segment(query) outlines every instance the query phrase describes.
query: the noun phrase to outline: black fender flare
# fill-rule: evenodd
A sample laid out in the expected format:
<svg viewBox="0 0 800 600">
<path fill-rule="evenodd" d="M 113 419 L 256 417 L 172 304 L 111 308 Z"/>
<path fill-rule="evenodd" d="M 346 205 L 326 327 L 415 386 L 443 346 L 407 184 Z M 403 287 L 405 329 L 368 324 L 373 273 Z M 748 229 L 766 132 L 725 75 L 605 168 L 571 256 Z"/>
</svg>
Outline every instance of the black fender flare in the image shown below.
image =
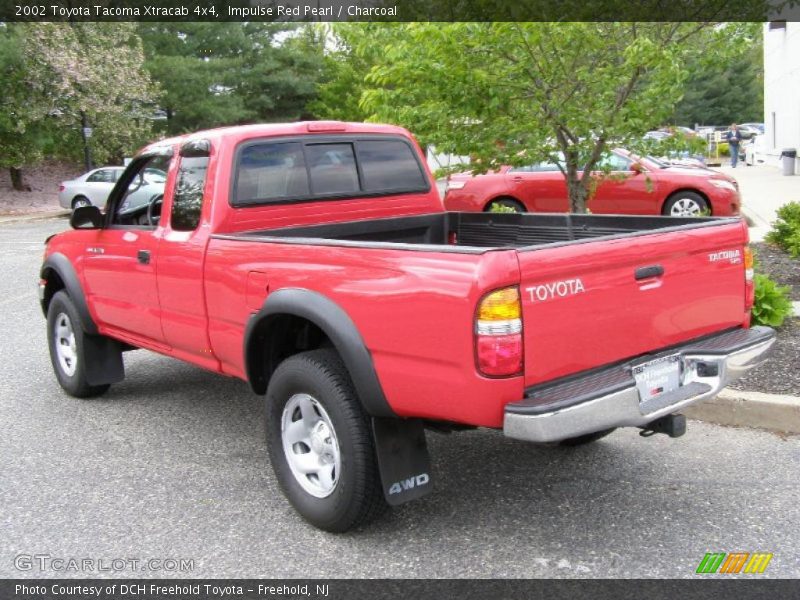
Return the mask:
<svg viewBox="0 0 800 600">
<path fill-rule="evenodd" d="M 244 362 L 248 380 L 254 392 L 260 394 L 266 393 L 268 381 L 267 375 L 259 358 L 270 328 L 270 322 L 280 315 L 291 315 L 305 319 L 313 323 L 323 331 L 340 355 L 351 377 L 365 411 L 372 417 L 396 417 L 385 396 L 376 372 L 371 355 L 351 318 L 338 304 L 320 293 L 300 288 L 284 288 L 269 294 L 261 309 L 251 316 L 246 326 L 244 338 Z"/>
<path fill-rule="evenodd" d="M 118 341 L 99 334 L 97 326 L 90 314 L 85 296 L 74 268 L 66 256 L 59 253 L 53 253 L 44 261 L 40 273 L 42 279 L 47 280 L 53 272 L 60 278 L 69 297 L 79 314 L 82 329 L 86 334 L 83 341 L 84 346 L 86 375 L 89 385 L 100 385 L 117 383 L 124 380 L 125 374 L 122 356 L 122 344 Z M 41 303 L 45 318 L 47 315 L 48 299 L 44 298 Z"/>
<path fill-rule="evenodd" d="M 41 268 L 40 277 L 45 280 L 49 280 L 48 275 L 51 271 L 58 275 L 77 310 L 81 318 L 82 327 L 87 334 L 98 335 L 98 329 L 89 312 L 88 305 L 77 274 L 69 259 L 61 253 L 52 253 L 44 262 Z M 47 316 L 47 299 L 42 299 L 41 304 L 44 315 Z"/>
</svg>

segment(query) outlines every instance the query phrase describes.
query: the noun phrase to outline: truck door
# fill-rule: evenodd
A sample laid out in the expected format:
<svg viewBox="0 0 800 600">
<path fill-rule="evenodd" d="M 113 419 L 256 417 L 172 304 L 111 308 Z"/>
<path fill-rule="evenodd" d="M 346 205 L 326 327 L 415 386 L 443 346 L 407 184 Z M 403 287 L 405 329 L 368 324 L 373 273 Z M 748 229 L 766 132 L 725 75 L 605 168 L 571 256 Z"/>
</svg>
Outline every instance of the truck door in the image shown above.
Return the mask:
<svg viewBox="0 0 800 600">
<path fill-rule="evenodd" d="M 137 158 L 121 177 L 110 198 L 106 227 L 97 231 L 96 236 L 85 248 L 84 273 L 87 295 L 101 325 L 114 329 L 117 334 L 135 344 L 140 340 L 150 344 L 162 344 L 164 340 L 157 289 L 156 274 L 159 244 L 162 232 L 159 223 L 159 214 L 170 165 L 170 155 L 150 155 Z M 153 185 L 152 181 L 160 181 L 161 185 Z M 146 192 L 145 201 L 140 197 Z"/>
<path fill-rule="evenodd" d="M 162 220 L 163 234 L 160 243 L 160 253 L 157 279 L 164 336 L 175 356 L 201 364 L 212 370 L 217 368 L 217 362 L 211 352 L 205 299 L 203 267 L 210 230 L 209 224 L 210 208 L 205 200 L 206 175 L 209 163 L 209 144 L 205 141 L 193 141 L 183 147 L 177 160 L 176 185 L 165 196 Z"/>
</svg>

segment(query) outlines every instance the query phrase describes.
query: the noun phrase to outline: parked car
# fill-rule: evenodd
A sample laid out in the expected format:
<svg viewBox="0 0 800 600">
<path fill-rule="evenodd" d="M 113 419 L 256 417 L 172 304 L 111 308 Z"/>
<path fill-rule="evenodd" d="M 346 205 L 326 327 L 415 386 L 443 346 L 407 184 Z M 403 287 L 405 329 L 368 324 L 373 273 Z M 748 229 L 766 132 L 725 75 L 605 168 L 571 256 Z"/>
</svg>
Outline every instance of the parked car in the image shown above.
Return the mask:
<svg viewBox="0 0 800 600">
<path fill-rule="evenodd" d="M 399 126 L 319 122 L 231 127 L 161 141 L 144 148 L 120 177 L 103 214 L 95 205 L 73 211 L 72 230 L 48 238 L 38 288 L 55 378 L 67 394 L 81 398 L 101 395 L 125 376 L 122 351 L 145 348 L 249 383 L 254 392 L 265 396 L 267 448 L 277 482 L 290 502 L 307 521 L 328 531 L 345 531 L 378 516 L 386 508 L 430 493 L 433 478 L 424 429 L 449 432 L 478 427 L 498 428 L 509 437 L 535 442 L 591 443 L 621 426 L 678 437 L 685 432 L 684 407 L 713 398 L 723 387 L 762 362 L 774 340 L 773 329 L 750 326 L 754 292 L 747 226 L 738 218 L 654 218 L 589 215 L 470 214 L 445 212 L 417 142 Z M 132 211 L 123 208 L 135 184 L 150 168 L 170 175 L 162 196 Z M 227 398 L 217 398 L 219 410 L 225 410 Z M 670 445 L 659 452 L 667 462 Z M 155 377 L 171 387 L 181 383 Z M 131 368 L 157 366 L 133 362 Z"/>
<path fill-rule="evenodd" d="M 764 164 L 767 147 L 765 136 L 762 134 L 753 136 L 747 143 L 743 144 L 744 155 L 743 159 L 746 165 L 751 166 L 758 164 Z"/>
<path fill-rule="evenodd" d="M 90 171 L 80 177 L 61 183 L 59 190 L 59 202 L 62 207 L 74 209 L 78 207 L 93 205 L 104 208 L 109 194 L 125 167 L 105 167 Z M 166 172 L 151 168 L 142 173 L 140 177 L 130 183 L 131 193 L 127 196 L 124 210 L 135 212 L 154 198 L 161 195 L 166 181 Z"/>
<path fill-rule="evenodd" d="M 669 132 L 661 130 L 655 130 L 653 131 L 649 131 L 644 134 L 643 139 L 648 140 L 661 141 L 672 136 Z"/>
<path fill-rule="evenodd" d="M 728 175 L 705 168 L 670 165 L 651 157 L 643 158 L 634 156 L 622 149 L 616 149 L 605 155 L 602 166 L 610 168 L 610 174 L 602 179 L 587 206 L 593 214 L 621 214 L 695 216 L 702 214 L 718 216 L 739 215 L 741 201 L 737 181 Z M 519 212 L 568 212 L 569 207 L 566 180 L 557 165 L 548 162 L 522 167 L 503 167 L 495 172 L 474 176 L 470 173 L 453 174 L 448 178 L 444 201 L 447 209 L 455 211 L 490 211 L 496 205 L 510 207 Z"/>
<path fill-rule="evenodd" d="M 764 123 L 744 123 L 737 126 L 742 135 L 743 139 L 749 139 L 756 135 L 760 135 L 764 133 Z"/>
<path fill-rule="evenodd" d="M 91 170 L 78 177 L 61 183 L 59 187 L 59 203 L 63 208 L 72 209 L 82 206 L 93 205 L 103 207 L 110 192 L 113 188 L 119 176 L 123 171 L 125 167 L 110 166 Z"/>
</svg>

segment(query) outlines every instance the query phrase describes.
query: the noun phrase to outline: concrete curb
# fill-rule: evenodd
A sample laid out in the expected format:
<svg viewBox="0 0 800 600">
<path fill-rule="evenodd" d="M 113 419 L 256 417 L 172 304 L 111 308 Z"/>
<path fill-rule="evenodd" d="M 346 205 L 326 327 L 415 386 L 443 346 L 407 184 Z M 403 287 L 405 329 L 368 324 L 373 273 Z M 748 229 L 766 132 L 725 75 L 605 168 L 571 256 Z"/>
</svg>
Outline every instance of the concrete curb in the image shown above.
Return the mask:
<svg viewBox="0 0 800 600">
<path fill-rule="evenodd" d="M 68 210 L 57 211 L 17 215 L 0 215 L 0 224 L 35 221 L 51 219 L 64 217 L 68 217 L 72 212 Z"/>
<path fill-rule="evenodd" d="M 726 388 L 716 398 L 691 407 L 683 411 L 687 418 L 723 425 L 760 428 L 787 433 L 800 433 L 800 397 L 788 395 L 779 395 L 737 390 Z"/>
</svg>

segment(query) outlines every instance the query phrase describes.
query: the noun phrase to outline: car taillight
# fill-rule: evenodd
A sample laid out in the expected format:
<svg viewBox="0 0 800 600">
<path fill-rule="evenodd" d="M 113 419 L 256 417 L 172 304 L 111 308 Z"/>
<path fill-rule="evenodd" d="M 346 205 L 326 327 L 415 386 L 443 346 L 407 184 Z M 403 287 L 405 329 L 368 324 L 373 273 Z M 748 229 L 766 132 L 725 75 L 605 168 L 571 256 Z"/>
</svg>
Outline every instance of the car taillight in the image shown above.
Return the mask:
<svg viewBox="0 0 800 600">
<path fill-rule="evenodd" d="M 523 364 L 523 345 L 520 294 L 517 287 L 507 287 L 490 293 L 484 296 L 477 308 L 475 324 L 475 347 L 477 367 L 482 374 L 494 377 L 512 376 L 521 373 Z"/>
<path fill-rule="evenodd" d="M 61 192 L 65 190 L 65 186 L 63 183 L 59 185 L 59 192 Z"/>
<path fill-rule="evenodd" d="M 744 249 L 745 284 L 745 310 L 747 311 L 751 310 L 754 304 L 754 258 L 752 250 L 749 245 L 746 245 Z"/>
</svg>

